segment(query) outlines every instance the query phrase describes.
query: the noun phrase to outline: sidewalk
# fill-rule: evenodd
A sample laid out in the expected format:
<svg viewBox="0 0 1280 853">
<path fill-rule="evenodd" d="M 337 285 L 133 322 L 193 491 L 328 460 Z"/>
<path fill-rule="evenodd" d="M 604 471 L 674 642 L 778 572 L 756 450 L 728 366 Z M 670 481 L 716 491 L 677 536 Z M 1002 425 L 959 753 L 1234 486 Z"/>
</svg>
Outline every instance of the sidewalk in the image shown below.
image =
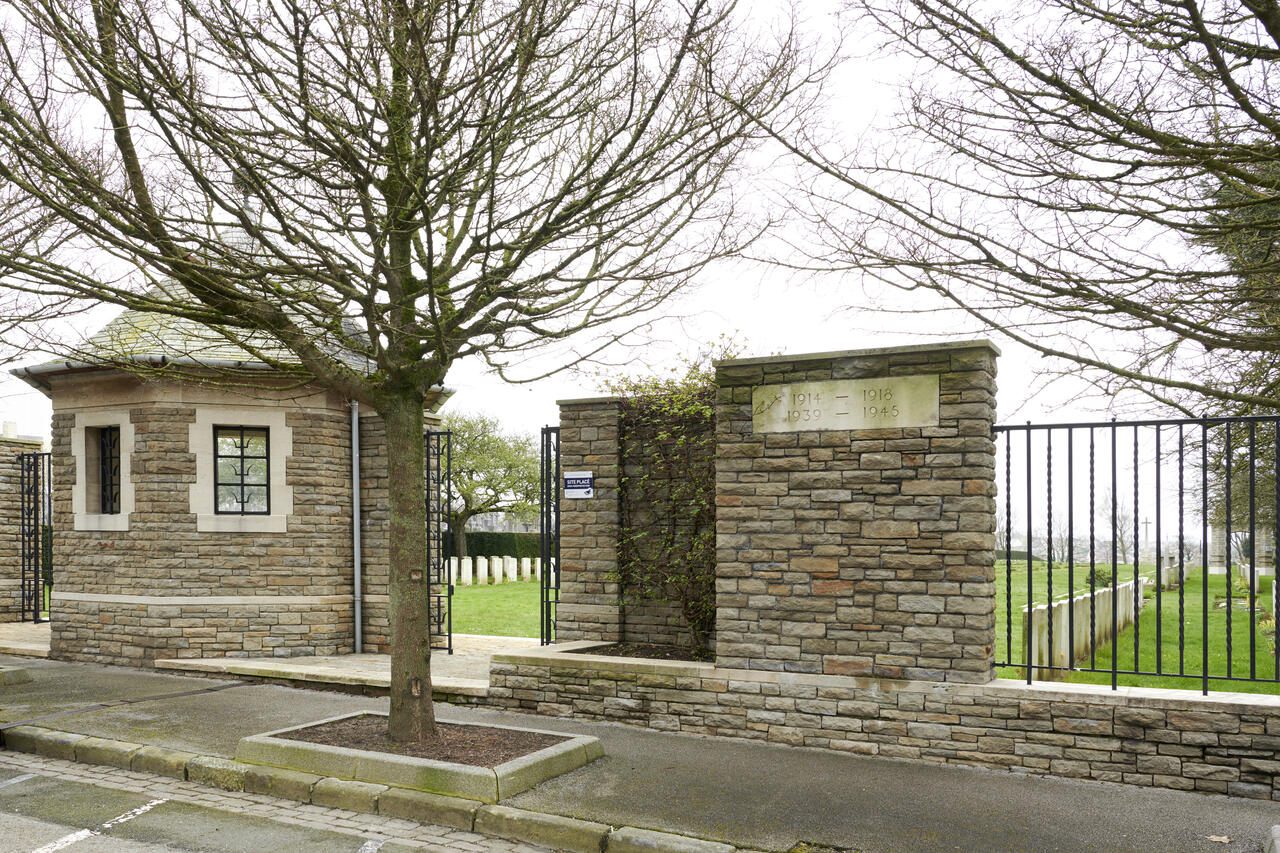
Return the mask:
<svg viewBox="0 0 1280 853">
<path fill-rule="evenodd" d="M 759 850 L 788 851 L 800 843 L 860 851 L 1005 850 L 1048 851 L 1107 850 L 1260 851 L 1278 817 L 1273 803 L 876 759 L 824 751 L 661 733 L 634 728 L 439 704 L 437 716 L 446 721 L 494 722 L 597 735 L 604 745 L 607 757 L 503 802 L 516 808 L 713 839 Z M 0 664 L 20 664 L 31 673 L 32 682 L 0 688 L 0 725 L 31 720 L 41 727 L 229 758 L 241 737 L 356 710 L 386 710 L 388 700 L 267 685 L 178 676 L 161 672 L 1 657 Z M 1230 837 L 1229 845 L 1209 840 L 1208 836 Z"/>
<path fill-rule="evenodd" d="M 390 656 L 374 654 L 347 654 L 331 656 L 175 659 L 155 661 L 155 669 L 169 672 L 220 675 L 299 685 L 311 683 L 349 688 L 367 688 L 373 691 L 386 691 L 390 682 Z M 483 696 L 487 692 L 490 657 L 496 652 L 538 647 L 538 640 L 534 638 L 454 634 L 454 654 L 436 653 L 432 657 L 433 685 L 437 694 L 460 697 Z M 48 658 L 51 635 L 50 623 L 20 623 L 0 623 L 0 654 Z"/>
</svg>

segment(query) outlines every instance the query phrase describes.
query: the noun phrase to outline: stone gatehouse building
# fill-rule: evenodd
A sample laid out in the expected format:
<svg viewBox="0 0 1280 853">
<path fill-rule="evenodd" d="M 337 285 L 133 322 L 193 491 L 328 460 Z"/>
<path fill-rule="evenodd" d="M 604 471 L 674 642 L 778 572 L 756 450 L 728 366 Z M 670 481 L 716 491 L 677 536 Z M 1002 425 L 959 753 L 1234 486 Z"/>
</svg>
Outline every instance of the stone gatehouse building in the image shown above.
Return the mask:
<svg viewBox="0 0 1280 853">
<path fill-rule="evenodd" d="M 381 418 L 328 390 L 287 377 L 191 322 L 125 311 L 87 343 L 83 362 L 54 362 L 13 371 L 52 400 L 54 555 L 51 656 L 59 659 L 138 665 L 166 658 L 313 655 L 388 651 L 387 458 Z M 352 519 L 358 504 L 361 549 L 355 550 Z M 430 414 L 449 396 L 441 389 L 429 402 Z"/>
</svg>

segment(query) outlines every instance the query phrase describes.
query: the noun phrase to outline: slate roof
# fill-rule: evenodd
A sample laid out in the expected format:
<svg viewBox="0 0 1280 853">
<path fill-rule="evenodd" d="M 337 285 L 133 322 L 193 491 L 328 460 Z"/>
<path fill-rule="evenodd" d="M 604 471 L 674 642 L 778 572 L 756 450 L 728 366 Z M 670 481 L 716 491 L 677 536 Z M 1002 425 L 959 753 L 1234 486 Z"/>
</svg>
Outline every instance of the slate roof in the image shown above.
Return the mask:
<svg viewBox="0 0 1280 853">
<path fill-rule="evenodd" d="M 269 366 L 263 359 L 243 347 L 231 338 L 190 319 L 163 314 L 128 309 L 121 312 L 87 340 L 72 359 L 61 359 L 35 366 L 35 373 L 55 372 L 59 366 L 67 369 L 124 362 L 156 363 L 165 360 L 181 360 L 186 363 L 204 363 L 212 367 L 238 366 L 248 368 Z M 236 334 L 265 357 L 282 364 L 300 364 L 300 358 L 266 336 L 247 336 Z M 348 366 L 360 372 L 370 372 L 367 360 L 355 351 L 334 345 L 333 349 Z M 157 294 L 180 300 L 186 293 L 174 284 Z M 343 323 L 348 336 L 354 341 L 362 335 L 355 323 L 350 321 Z M 13 372 L 25 371 L 30 368 L 20 368 Z"/>
<path fill-rule="evenodd" d="M 142 311 L 124 310 L 88 339 L 73 358 L 56 360 L 42 364 L 12 369 L 11 373 L 47 395 L 52 391 L 40 376 L 110 366 L 124 362 L 156 365 L 177 360 L 188 366 L 206 365 L 214 368 L 271 369 L 270 365 L 218 332 L 189 319 Z M 301 364 L 298 356 L 263 336 L 260 345 L 250 338 L 250 345 L 266 356 L 282 364 Z M 373 372 L 374 366 L 361 354 L 334 342 L 331 349 L 353 370 L 367 374 Z M 428 411 L 436 411 L 455 392 L 446 386 L 436 386 L 428 396 Z M 346 340 L 356 342 L 364 338 L 364 333 L 353 319 L 345 319 L 342 324 Z M 176 284 L 168 284 L 165 293 L 180 298 L 184 294 Z"/>
</svg>

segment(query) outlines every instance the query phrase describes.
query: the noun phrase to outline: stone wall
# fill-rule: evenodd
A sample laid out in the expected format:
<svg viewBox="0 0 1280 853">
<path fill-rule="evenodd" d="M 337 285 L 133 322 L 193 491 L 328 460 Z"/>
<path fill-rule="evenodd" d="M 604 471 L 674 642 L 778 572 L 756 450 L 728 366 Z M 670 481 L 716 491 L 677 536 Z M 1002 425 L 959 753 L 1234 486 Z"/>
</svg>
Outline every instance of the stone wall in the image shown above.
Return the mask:
<svg viewBox="0 0 1280 853">
<path fill-rule="evenodd" d="M 18 454 L 41 451 L 42 447 L 39 441 L 0 436 L 0 622 L 19 621 L 23 618 L 21 596 L 21 552 L 20 529 L 21 499 L 21 473 Z"/>
<path fill-rule="evenodd" d="M 686 414 L 682 419 L 666 405 L 655 413 L 642 397 L 623 402 L 619 424 L 621 473 L 618 557 L 621 583 L 623 639 L 628 642 L 670 645 L 690 645 L 690 631 L 679 600 L 669 600 L 686 593 L 693 604 L 701 600 L 709 614 L 714 608 L 714 517 L 715 444 L 714 423 L 703 416 Z M 663 578 L 673 582 L 656 596 L 652 588 Z M 707 388 L 705 402 L 713 403 L 714 389 Z M 714 648 L 714 630 L 707 646 Z"/>
<path fill-rule="evenodd" d="M 617 638 L 617 629 L 562 632 L 553 648 L 493 656 L 487 704 L 513 710 L 620 722 L 659 729 L 1029 773 L 1280 800 L 1280 697 L 1078 685 L 1035 685 L 993 679 L 995 465 L 993 440 L 996 349 L 984 341 L 944 345 L 733 361 L 718 364 L 717 455 L 717 655 L 715 664 L 620 659 L 579 652 Z M 597 503 L 563 504 L 576 582 L 563 590 L 561 614 L 589 605 L 618 625 L 606 584 L 616 513 L 608 478 Z M 564 467 L 611 471 L 612 438 L 599 429 L 617 418 L 603 402 L 563 408 Z M 858 417 L 850 416 L 849 398 L 885 401 L 892 390 L 908 403 L 899 408 L 869 402 Z"/>
<path fill-rule="evenodd" d="M 54 455 L 55 563 L 51 655 L 58 659 L 141 665 L 158 658 L 187 657 L 333 654 L 349 651 L 353 642 L 351 564 L 349 409 L 345 400 L 329 394 L 263 387 L 246 394 L 98 372 L 54 379 L 53 451 Z M 226 413 L 232 424 L 265 422 L 282 412 L 281 428 L 271 428 L 272 455 L 283 454 L 284 483 L 273 482 L 273 512 L 288 513 L 279 521 L 286 529 L 200 530 L 192 506 L 192 485 L 197 483 L 197 465 L 213 466 L 191 451 L 193 426 Z M 123 436 L 132 430 L 132 442 L 125 442 L 133 511 L 120 518 L 88 517 L 72 510 L 78 468 L 72 445 L 80 422 L 121 420 Z M 276 486 L 286 488 L 290 503 L 277 507 Z"/>
<path fill-rule="evenodd" d="M 362 605 L 363 628 L 361 652 L 384 654 L 390 653 L 389 581 L 390 577 L 389 546 L 390 522 L 388 483 L 389 465 L 385 428 L 381 417 L 362 408 L 359 419 L 360 441 Z M 437 428 L 441 422 L 438 417 L 428 416 L 427 428 Z M 349 505 L 345 511 L 350 515 Z"/>
<path fill-rule="evenodd" d="M 971 765 L 1015 772 L 1124 783 L 1280 801 L 1280 697 L 1248 694 L 1218 694 L 1208 698 L 1189 691 L 1129 688 L 1114 692 L 1097 685 L 1032 686 L 1004 679 L 983 684 L 908 681 L 730 668 L 708 664 L 610 658 L 564 652 L 593 645 L 573 642 L 535 651 L 494 655 L 486 704 L 513 710 L 624 723 L 668 731 L 721 736 L 940 763 Z"/>
<path fill-rule="evenodd" d="M 995 347 L 983 342 L 721 362 L 716 368 L 719 387 L 717 479 L 718 584 L 717 663 L 733 668 L 977 682 L 991 679 L 994 618 L 994 457 Z M 812 407 L 796 404 L 797 425 L 787 431 L 754 431 L 753 390 L 780 389 L 769 401 L 754 404 L 765 413 L 774 402 L 791 409 L 793 401 L 783 399 L 805 383 L 877 379 L 892 378 L 870 388 L 897 386 L 907 377 L 937 377 L 937 398 L 922 401 L 936 414 L 936 424 L 853 429 L 803 427 L 832 419 L 834 398 Z M 910 417 L 886 414 L 885 422 L 910 422 Z"/>
<path fill-rule="evenodd" d="M 562 471 L 593 471 L 594 487 L 593 498 L 563 498 L 563 483 L 556 485 L 560 496 L 560 601 L 556 615 L 556 638 L 561 641 L 582 640 L 620 641 L 622 632 L 616 579 L 619 512 L 618 486 L 620 402 L 613 398 L 560 402 L 560 463 Z"/>
<path fill-rule="evenodd" d="M 620 537 L 624 527 L 650 530 L 658 535 L 664 521 L 643 505 L 645 497 L 638 489 L 631 490 L 629 503 L 622 491 L 628 487 L 621 476 L 624 472 L 633 478 L 654 474 L 646 465 L 642 446 L 626 441 L 624 402 L 613 397 L 560 401 L 560 463 L 562 471 L 592 471 L 595 480 L 592 498 L 563 498 L 563 482 L 559 483 L 560 513 L 561 595 L 556 617 L 556 640 L 594 640 L 668 644 L 685 644 L 689 633 L 678 605 L 623 590 L 619 580 Z"/>
<path fill-rule="evenodd" d="M 361 462 L 360 468 L 361 516 L 362 612 L 363 621 L 362 653 L 389 653 L 390 644 L 389 591 L 389 553 L 387 548 L 390 526 L 387 477 L 389 472 L 385 428 L 381 418 L 362 409 L 359 419 Z"/>
</svg>

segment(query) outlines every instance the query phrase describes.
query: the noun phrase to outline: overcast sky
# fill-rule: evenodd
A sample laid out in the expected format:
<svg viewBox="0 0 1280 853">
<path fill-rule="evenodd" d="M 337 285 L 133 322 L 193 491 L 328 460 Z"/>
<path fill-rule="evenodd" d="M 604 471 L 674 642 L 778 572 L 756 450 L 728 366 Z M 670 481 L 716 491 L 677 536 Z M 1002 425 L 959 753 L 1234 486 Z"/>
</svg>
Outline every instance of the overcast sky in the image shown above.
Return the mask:
<svg viewBox="0 0 1280 853">
<path fill-rule="evenodd" d="M 663 370 L 725 335 L 741 342 L 744 356 L 856 349 L 991 336 L 1005 353 L 999 364 L 999 419 L 1005 421 L 1074 419 L 1102 411 L 1105 401 L 1076 399 L 1086 388 L 1079 380 L 1062 380 L 1046 388 L 1034 375 L 1043 367 L 1062 369 L 981 329 L 973 320 L 954 313 L 934 314 L 921 297 L 882 287 L 866 293 L 857 274 L 819 276 L 789 272 L 763 263 L 742 261 L 706 270 L 696 286 L 666 312 L 673 318 L 654 327 L 651 342 L 639 349 L 614 351 L 607 355 L 630 371 Z M 599 394 L 597 377 L 574 371 L 526 385 L 510 385 L 486 371 L 480 362 L 455 365 L 446 383 L 457 391 L 447 410 L 481 411 L 498 417 L 509 429 L 530 432 L 558 420 L 555 400 Z M 832 84 L 830 105 L 823 123 L 830 138 L 852 141 L 886 126 L 897 103 L 896 84 L 911 70 L 875 48 L 871 41 L 851 39 L 845 52 L 851 54 Z M 7 374 L 0 378 L 0 420 L 17 422 L 20 434 L 48 436 L 51 410 L 44 396 Z M 822 27 L 831 4 L 814 0 L 801 6 L 808 16 L 805 25 Z M 776 181 L 785 193 L 789 166 L 777 167 Z M 766 250 L 764 254 L 783 256 L 783 250 Z"/>
</svg>

